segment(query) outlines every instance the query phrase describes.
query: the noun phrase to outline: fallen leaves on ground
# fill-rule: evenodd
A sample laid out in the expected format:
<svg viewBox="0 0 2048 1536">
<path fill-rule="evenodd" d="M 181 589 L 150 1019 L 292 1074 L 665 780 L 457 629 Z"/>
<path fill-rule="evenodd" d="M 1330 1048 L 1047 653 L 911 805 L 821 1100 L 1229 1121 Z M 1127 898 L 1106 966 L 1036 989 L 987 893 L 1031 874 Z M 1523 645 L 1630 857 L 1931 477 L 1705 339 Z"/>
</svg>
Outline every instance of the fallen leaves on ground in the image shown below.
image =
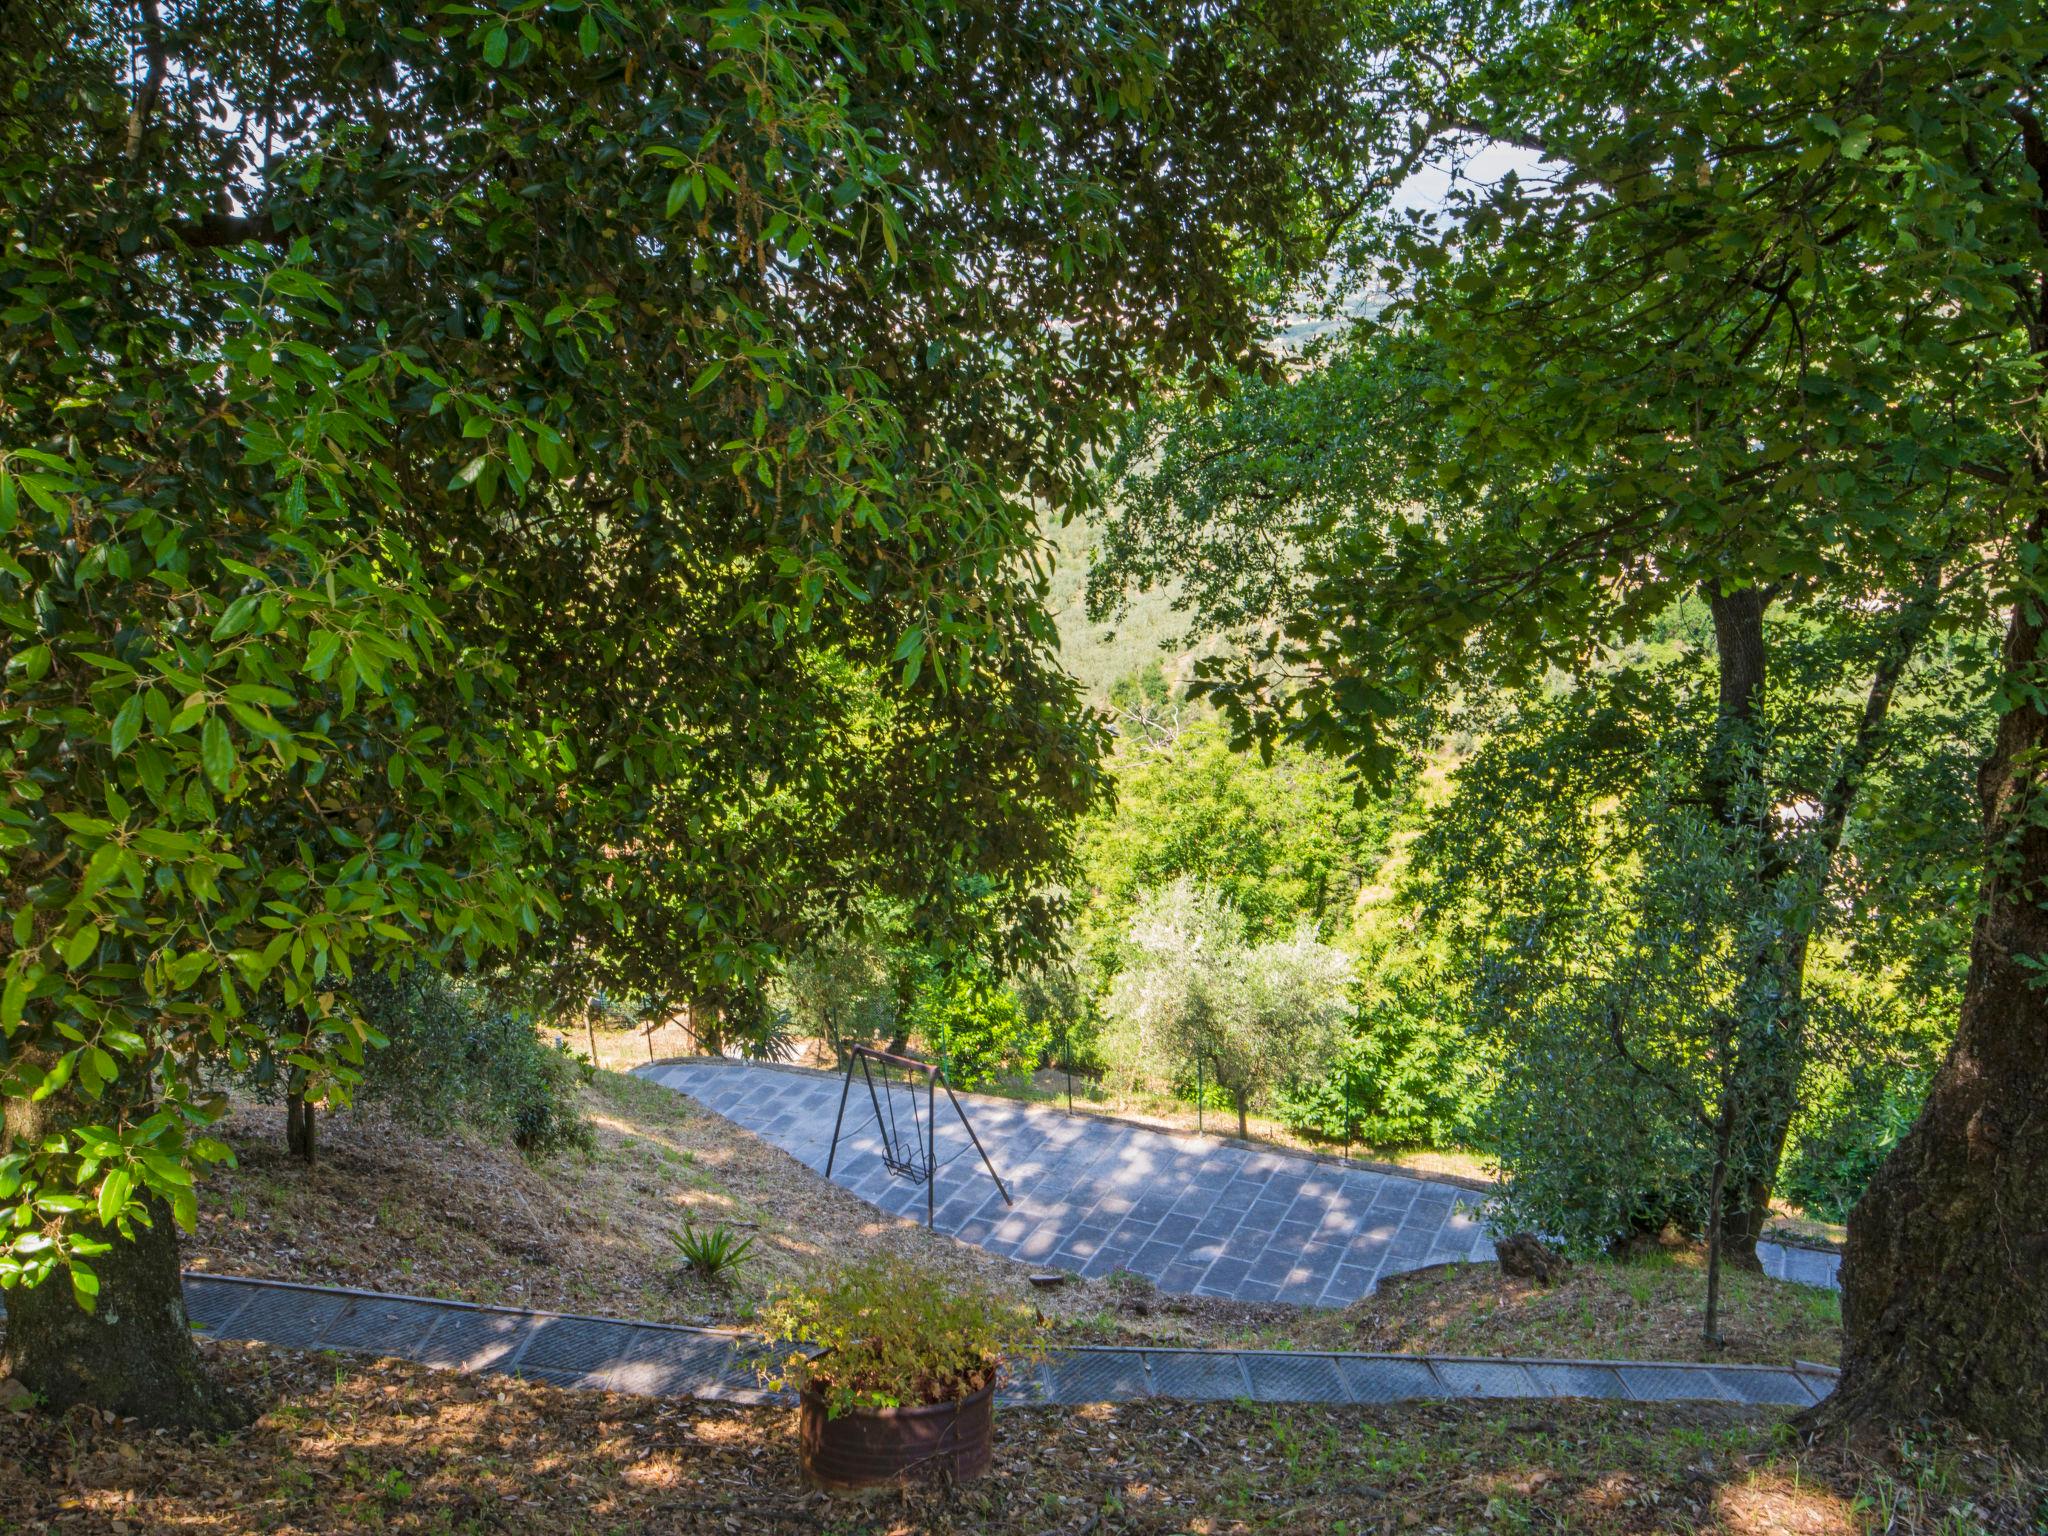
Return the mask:
<svg viewBox="0 0 2048 1536">
<path fill-rule="evenodd" d="M 362 1531 L 569 1536 L 680 1532 L 762 1536 L 829 1531 L 841 1536 L 925 1533 L 1249 1536 L 1253 1533 L 1454 1533 L 1498 1531 L 1797 1533 L 1836 1536 L 1883 1528 L 1881 1506 L 1897 1532 L 2026 1532 L 2047 1510 L 2048 1485 L 1969 1442 L 1884 1458 L 1801 1452 L 1780 1416 L 1738 1408 L 1577 1403 L 1405 1404 L 1377 1410 L 1151 1403 L 1073 1410 L 1002 1410 L 994 1471 L 963 1489 L 826 1498 L 801 1484 L 792 1410 L 657 1401 L 245 1345 L 208 1345 L 213 1367 L 265 1410 L 252 1428 L 234 1437 L 180 1439 L 82 1410 L 0 1420 L 0 1531 L 110 1536 L 165 1532 L 313 1536 Z"/>
</svg>

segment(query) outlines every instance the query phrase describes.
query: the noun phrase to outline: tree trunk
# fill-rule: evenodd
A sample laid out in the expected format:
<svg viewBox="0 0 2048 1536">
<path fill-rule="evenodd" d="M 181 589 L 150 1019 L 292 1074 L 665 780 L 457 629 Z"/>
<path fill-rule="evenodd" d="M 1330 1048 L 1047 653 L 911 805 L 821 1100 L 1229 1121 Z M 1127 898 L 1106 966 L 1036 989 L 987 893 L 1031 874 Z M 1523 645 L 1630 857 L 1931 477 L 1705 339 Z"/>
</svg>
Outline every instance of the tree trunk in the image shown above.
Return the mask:
<svg viewBox="0 0 2048 1536">
<path fill-rule="evenodd" d="M 151 1196 L 145 1203 L 152 1225 L 134 1224 L 134 1241 L 93 1227 L 91 1234 L 111 1243 L 110 1251 L 88 1260 L 101 1285 L 94 1312 L 80 1308 L 63 1269 L 34 1289 L 8 1291 L 4 1350 L 0 1350 L 0 1375 L 12 1375 L 57 1412 L 79 1403 L 142 1421 L 149 1428 L 219 1432 L 248 1422 L 248 1411 L 207 1374 L 190 1332 L 182 1292 L 177 1233 L 168 1206 Z M 144 1113 L 149 1106 L 81 1102 L 71 1090 L 41 1102 L 7 1099 L 0 1149 L 62 1131 L 70 1124 Z"/>
<path fill-rule="evenodd" d="M 2048 709 L 2040 689 L 2044 616 L 2037 598 L 2022 594 L 2009 625 L 2004 670 L 2017 704 L 2003 717 L 1992 756 L 1979 776 L 1989 862 L 1958 1032 L 1917 1121 L 1879 1170 L 1851 1215 L 1843 1274 L 1843 1380 L 1816 1417 L 1836 1427 L 1893 1424 L 1932 1414 L 2010 1442 L 2024 1453 L 2048 1453 L 2048 997 L 2040 965 L 2048 953 L 2048 811 L 2039 770 L 2048 748 Z M 2038 523 L 2026 537 L 2038 549 L 2044 532 Z"/>
<path fill-rule="evenodd" d="M 95 1231 L 113 1244 L 111 1251 L 90 1260 L 101 1286 L 95 1311 L 88 1313 L 77 1304 L 62 1270 L 38 1287 L 8 1293 L 4 1354 L 0 1352 L 0 1374 L 11 1374 L 56 1412 L 80 1403 L 137 1420 L 152 1428 L 220 1432 L 248 1423 L 249 1411 L 208 1376 L 191 1334 L 182 1296 L 176 1231 L 167 1205 L 151 1201 L 152 1228 L 137 1227 L 134 1241 Z"/>
<path fill-rule="evenodd" d="M 1774 990 L 1783 1030 L 1756 1055 L 1740 1093 L 1755 1128 L 1753 1161 L 1746 1175 L 1732 1186 L 1723 1222 L 1724 1257 L 1746 1268 L 1759 1268 L 1755 1247 L 1767 1226 L 1778 1173 L 1798 1105 L 1805 1058 L 1803 975 L 1811 938 L 1811 919 L 1788 935 L 1781 951 L 1758 956 L 1755 981 Z M 1850 812 L 1875 759 L 1882 729 L 1899 685 L 1931 623 L 1941 589 L 1942 561 L 1932 556 L 1922 563 L 1916 587 L 1908 594 L 1876 663 L 1856 730 L 1837 758 L 1834 775 L 1823 795 L 1811 873 L 1818 887 L 1799 910 L 1817 914 L 1828 884 Z M 1715 615 L 1723 733 L 1731 733 L 1730 718 L 1746 718 L 1753 730 L 1764 678 L 1763 603 L 1737 608 L 1717 597 Z M 1771 853 L 1758 877 L 1766 885 L 1804 873 L 1784 858 Z M 1736 767 L 1730 760 L 1719 770 L 1726 775 Z"/>
<path fill-rule="evenodd" d="M 1249 1140 L 1247 1116 L 1247 1093 L 1242 1090 L 1233 1090 L 1233 1095 L 1238 1125 L 1238 1135 L 1240 1140 Z"/>
<path fill-rule="evenodd" d="M 317 1162 L 316 1106 L 307 1100 L 301 1091 L 289 1091 L 286 1098 L 286 1138 L 288 1153 L 311 1165 Z"/>
<path fill-rule="evenodd" d="M 1749 1093 L 1758 1125 L 1759 1156 L 1747 1179 L 1738 1187 L 1723 1224 L 1728 1256 L 1747 1267 L 1757 1268 L 1756 1245 L 1764 1231 L 1792 1121 L 1798 1109 L 1798 1092 L 1804 1065 L 1803 974 L 1811 937 L 1811 918 L 1790 936 L 1776 962 L 1777 985 L 1788 1030 L 1781 1050 L 1764 1060 Z M 1905 602 L 1875 666 L 1857 728 L 1837 759 L 1834 777 L 1823 795 L 1813 875 L 1818 887 L 1801 910 L 1813 915 L 1821 907 L 1853 804 L 1876 758 L 1883 726 L 1900 682 L 1929 629 L 1941 591 L 1942 561 L 1932 556 L 1921 565 L 1918 583 Z"/>
<path fill-rule="evenodd" d="M 904 965 L 895 981 L 895 1015 L 887 1049 L 890 1054 L 901 1055 L 908 1049 L 910 1022 L 917 992 L 917 974 L 914 966 Z"/>
</svg>

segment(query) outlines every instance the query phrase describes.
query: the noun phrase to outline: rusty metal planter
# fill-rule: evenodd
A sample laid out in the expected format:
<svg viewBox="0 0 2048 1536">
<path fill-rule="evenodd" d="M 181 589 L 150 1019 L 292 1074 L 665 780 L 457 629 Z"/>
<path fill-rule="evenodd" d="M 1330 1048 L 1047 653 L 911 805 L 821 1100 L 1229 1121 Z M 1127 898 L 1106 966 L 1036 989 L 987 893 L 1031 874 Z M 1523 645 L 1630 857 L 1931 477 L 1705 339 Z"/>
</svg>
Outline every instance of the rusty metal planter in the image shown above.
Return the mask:
<svg viewBox="0 0 2048 1536">
<path fill-rule="evenodd" d="M 804 1475 L 813 1485 L 830 1490 L 847 1490 L 906 1480 L 967 1480 L 986 1472 L 992 1458 L 994 1384 L 993 1380 L 977 1392 L 954 1402 L 881 1410 L 855 1410 L 830 1419 L 821 1393 L 807 1392 L 801 1397 L 800 1454 Z"/>
</svg>

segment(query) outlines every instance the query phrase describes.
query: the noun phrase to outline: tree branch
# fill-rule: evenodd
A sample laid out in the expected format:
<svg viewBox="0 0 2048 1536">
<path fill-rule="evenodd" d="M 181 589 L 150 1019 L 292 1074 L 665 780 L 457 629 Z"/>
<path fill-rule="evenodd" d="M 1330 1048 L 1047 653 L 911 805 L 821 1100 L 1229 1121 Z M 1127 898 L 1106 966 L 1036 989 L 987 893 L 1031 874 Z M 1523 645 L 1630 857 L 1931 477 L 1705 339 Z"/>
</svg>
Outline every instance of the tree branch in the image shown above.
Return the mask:
<svg viewBox="0 0 2048 1536">
<path fill-rule="evenodd" d="M 132 161 L 140 157 L 146 130 L 167 73 L 168 54 L 163 37 L 162 22 L 157 0 L 140 0 L 143 23 L 143 48 L 147 63 L 147 69 L 128 120 L 126 151 L 127 158 Z"/>
</svg>

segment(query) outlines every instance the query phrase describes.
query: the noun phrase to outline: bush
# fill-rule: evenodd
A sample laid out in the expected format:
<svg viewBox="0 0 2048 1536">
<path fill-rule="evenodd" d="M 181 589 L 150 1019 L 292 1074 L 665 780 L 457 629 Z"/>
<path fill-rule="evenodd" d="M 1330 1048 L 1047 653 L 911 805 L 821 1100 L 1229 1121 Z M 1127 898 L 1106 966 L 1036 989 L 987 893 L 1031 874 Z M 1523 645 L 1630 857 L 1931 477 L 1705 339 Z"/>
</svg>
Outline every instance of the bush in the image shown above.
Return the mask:
<svg viewBox="0 0 2048 1536">
<path fill-rule="evenodd" d="M 580 1067 L 567 1049 L 542 1042 L 531 1013 L 474 981 L 418 970 L 394 979 L 374 974 L 356 977 L 350 989 L 369 1023 L 390 1042 L 385 1048 L 367 1054 L 359 1099 L 384 1104 L 401 1119 L 430 1134 L 443 1134 L 458 1121 L 537 1156 L 591 1145 L 591 1137 L 573 1102 Z"/>
<path fill-rule="evenodd" d="M 949 1402 L 972 1395 L 994 1380 L 1005 1358 L 1031 1355 L 1039 1346 L 1041 1324 L 1023 1308 L 1007 1306 L 980 1289 L 951 1290 L 904 1259 L 881 1258 L 844 1270 L 825 1286 L 783 1291 L 766 1306 L 760 1320 L 770 1339 L 785 1348 L 761 1368 L 764 1381 L 772 1388 L 821 1393 L 829 1415 Z"/>
<path fill-rule="evenodd" d="M 1131 923 L 1129 960 L 1104 1001 L 1111 1027 L 1106 1044 L 1128 1082 L 1159 1065 L 1180 1076 L 1192 1076 L 1199 1062 L 1229 1094 L 1243 1129 L 1248 1106 L 1268 1091 L 1326 1072 L 1340 1047 L 1354 969 L 1348 956 L 1319 940 L 1306 920 L 1285 937 L 1249 944 L 1243 919 L 1222 891 L 1184 878 L 1145 897 Z"/>
<path fill-rule="evenodd" d="M 943 1058 L 949 1083 L 968 1090 L 1034 1069 L 1052 1043 L 1055 1034 L 1050 1019 L 1031 1019 L 1012 993 L 979 969 L 962 967 L 932 977 L 919 989 L 913 1009 L 913 1027 L 928 1049 Z"/>
<path fill-rule="evenodd" d="M 1931 1078 L 1931 1072 L 1883 1073 L 1857 1070 L 1824 1087 L 1816 1100 L 1805 1104 L 1779 1176 L 1779 1192 L 1789 1201 L 1816 1218 L 1844 1222 L 1875 1171 L 1916 1118 Z"/>
<path fill-rule="evenodd" d="M 1466 1137 L 1480 1096 L 1482 1079 L 1477 1046 L 1459 1022 L 1441 1017 L 1422 997 L 1401 996 L 1375 1000 L 1359 1010 L 1351 1036 L 1340 1049 L 1331 1072 L 1281 1090 L 1277 1101 L 1281 1118 L 1300 1132 L 1333 1142 L 1349 1140 L 1384 1147 L 1459 1145 Z"/>
</svg>

